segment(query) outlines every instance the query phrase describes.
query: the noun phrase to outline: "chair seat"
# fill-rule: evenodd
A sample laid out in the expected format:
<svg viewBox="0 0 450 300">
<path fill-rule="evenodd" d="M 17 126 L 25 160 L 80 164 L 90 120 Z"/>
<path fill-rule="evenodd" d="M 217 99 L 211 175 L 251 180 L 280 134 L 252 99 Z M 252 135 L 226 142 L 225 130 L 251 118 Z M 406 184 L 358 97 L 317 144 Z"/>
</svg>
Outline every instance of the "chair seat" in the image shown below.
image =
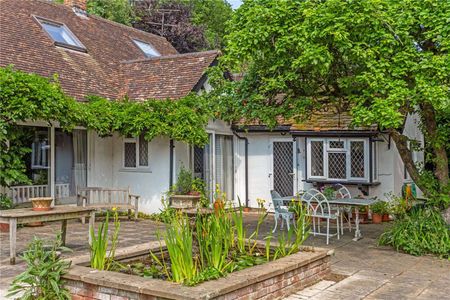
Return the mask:
<svg viewBox="0 0 450 300">
<path fill-rule="evenodd" d="M 337 219 L 338 217 L 338 215 L 336 214 L 327 214 L 321 215 L 323 214 L 309 214 L 310 217 L 317 217 L 329 219 Z"/>
</svg>

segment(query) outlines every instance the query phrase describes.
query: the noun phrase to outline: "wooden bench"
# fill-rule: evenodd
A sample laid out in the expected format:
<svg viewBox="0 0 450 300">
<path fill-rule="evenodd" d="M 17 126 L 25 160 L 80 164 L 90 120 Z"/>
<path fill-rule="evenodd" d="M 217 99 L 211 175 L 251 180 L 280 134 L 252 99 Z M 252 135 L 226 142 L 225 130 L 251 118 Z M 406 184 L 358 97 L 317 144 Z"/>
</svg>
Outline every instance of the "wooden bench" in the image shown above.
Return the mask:
<svg viewBox="0 0 450 300">
<path fill-rule="evenodd" d="M 136 195 L 132 195 L 129 188 L 123 189 L 116 188 L 94 187 L 86 187 L 80 188 L 80 186 L 77 190 L 77 205 L 80 206 L 98 209 L 109 209 L 116 208 L 120 210 L 128 210 L 128 218 L 131 219 L 131 210 L 134 210 L 135 216 L 135 220 L 139 219 L 138 218 L 138 212 L 139 202 L 140 196 Z M 83 217 L 82 221 L 83 225 L 85 221 Z"/>
</svg>

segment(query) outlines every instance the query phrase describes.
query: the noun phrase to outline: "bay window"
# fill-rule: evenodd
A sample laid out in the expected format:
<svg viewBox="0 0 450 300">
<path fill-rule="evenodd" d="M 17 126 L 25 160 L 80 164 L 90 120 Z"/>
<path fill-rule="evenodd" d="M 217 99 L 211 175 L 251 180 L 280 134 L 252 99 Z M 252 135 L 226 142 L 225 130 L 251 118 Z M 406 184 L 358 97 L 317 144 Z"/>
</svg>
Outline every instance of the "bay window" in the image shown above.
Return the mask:
<svg viewBox="0 0 450 300">
<path fill-rule="evenodd" d="M 375 167 L 371 171 L 369 164 L 370 158 L 369 151 L 374 151 L 369 149 L 369 138 L 307 138 L 307 179 L 311 181 L 342 181 L 369 182 L 374 176 L 369 176 L 370 172 L 376 175 Z"/>
</svg>

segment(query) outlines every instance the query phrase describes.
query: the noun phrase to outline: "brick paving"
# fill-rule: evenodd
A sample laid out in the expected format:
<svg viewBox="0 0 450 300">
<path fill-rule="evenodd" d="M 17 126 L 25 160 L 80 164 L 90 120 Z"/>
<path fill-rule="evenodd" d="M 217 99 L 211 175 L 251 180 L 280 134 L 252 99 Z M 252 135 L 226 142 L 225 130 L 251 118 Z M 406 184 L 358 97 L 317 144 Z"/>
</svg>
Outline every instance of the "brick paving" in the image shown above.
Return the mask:
<svg viewBox="0 0 450 300">
<path fill-rule="evenodd" d="M 312 246 L 335 249 L 335 254 L 332 258 L 332 271 L 336 278 L 329 278 L 315 285 L 291 295 L 287 299 L 394 299 L 448 299 L 450 294 L 450 261 L 430 256 L 416 257 L 396 252 L 388 247 L 377 247 L 376 240 L 386 225 L 376 225 L 368 224 L 361 227 L 364 238 L 356 243 L 350 239 L 354 236 L 347 231 L 341 239 L 331 238 L 329 245 L 325 245 L 325 237 L 310 237 L 305 244 Z M 163 228 L 162 224 L 148 220 L 142 220 L 138 222 L 122 220 L 119 246 L 124 247 L 142 243 L 156 239 L 157 231 Z M 9 265 L 9 241 L 7 233 L 0 233 L 0 300 L 14 277 L 26 268 L 24 262 L 19 259 L 17 265 L 13 266 Z M 75 221 L 70 221 L 68 225 L 67 244 L 74 252 L 63 254 L 68 257 L 88 253 L 88 242 L 87 235 L 88 225 Z M 46 238 L 53 238 L 60 227 L 60 223 L 49 223 L 42 227 L 24 227 L 18 229 L 17 240 L 17 249 L 18 253 L 24 250 L 34 235 Z M 268 219 L 263 223 L 260 229 L 260 237 L 266 236 L 271 230 L 273 226 L 273 218 L 269 215 Z M 250 213 L 245 215 L 248 234 L 254 229 L 257 221 L 257 214 Z M 338 282 L 338 277 L 346 277 Z"/>
</svg>

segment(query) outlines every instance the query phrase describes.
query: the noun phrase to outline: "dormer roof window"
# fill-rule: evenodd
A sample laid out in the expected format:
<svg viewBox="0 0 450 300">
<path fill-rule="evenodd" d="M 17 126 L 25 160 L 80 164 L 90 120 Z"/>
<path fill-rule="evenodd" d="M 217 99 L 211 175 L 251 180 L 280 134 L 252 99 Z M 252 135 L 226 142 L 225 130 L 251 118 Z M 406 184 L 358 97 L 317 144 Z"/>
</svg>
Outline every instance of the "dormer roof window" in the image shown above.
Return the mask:
<svg viewBox="0 0 450 300">
<path fill-rule="evenodd" d="M 147 57 L 157 57 L 162 55 L 149 43 L 134 39 L 132 40 Z"/>
<path fill-rule="evenodd" d="M 82 44 L 76 37 L 69 29 L 65 24 L 58 23 L 37 17 L 36 18 L 42 27 L 47 33 L 54 41 L 55 45 L 67 48 L 78 51 L 87 52 L 85 47 Z"/>
</svg>

